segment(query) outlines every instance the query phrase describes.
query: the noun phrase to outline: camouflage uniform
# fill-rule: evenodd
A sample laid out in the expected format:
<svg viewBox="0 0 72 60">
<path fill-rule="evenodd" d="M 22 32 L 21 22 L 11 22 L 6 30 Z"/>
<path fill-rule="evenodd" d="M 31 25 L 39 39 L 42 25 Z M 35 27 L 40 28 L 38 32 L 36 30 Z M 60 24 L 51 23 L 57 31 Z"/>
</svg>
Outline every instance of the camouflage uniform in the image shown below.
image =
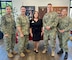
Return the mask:
<svg viewBox="0 0 72 60">
<path fill-rule="evenodd" d="M 1 20 L 2 26 L 2 30 L 4 34 L 8 34 L 8 37 L 4 37 L 4 39 L 6 46 L 6 50 L 9 51 L 14 49 L 15 43 L 15 25 L 14 16 L 10 14 L 11 15 L 5 14 L 6 15 L 2 16 Z"/>
<path fill-rule="evenodd" d="M 50 39 L 51 43 L 51 47 L 54 48 L 55 48 L 55 44 L 56 34 L 56 27 L 58 23 L 58 19 L 57 16 L 58 16 L 56 12 L 52 12 L 50 13 L 46 13 L 43 18 L 43 22 L 44 30 L 44 36 L 45 44 L 44 45 L 46 49 L 48 45 L 48 39 Z M 46 26 L 50 26 L 51 29 L 50 30 L 46 30 L 45 26 L 46 28 Z"/>
<path fill-rule="evenodd" d="M 61 35 L 60 34 L 61 40 L 59 40 L 60 44 L 60 47 L 64 49 L 65 52 L 69 52 L 68 51 L 67 41 L 69 40 L 70 29 L 72 28 L 72 24 L 71 17 L 70 19 L 67 15 L 66 17 L 61 17 L 59 20 L 58 29 L 60 30 L 64 30 L 65 32 L 64 33 L 60 33 Z"/>
<path fill-rule="evenodd" d="M 20 37 L 20 32 L 19 35 L 19 51 L 20 53 L 24 51 L 25 48 L 26 50 L 26 45 L 28 44 L 29 36 L 29 20 L 27 16 L 24 16 L 20 15 L 19 17 L 18 15 L 16 22 L 16 26 L 20 26 L 24 35 L 24 37 Z"/>
<path fill-rule="evenodd" d="M 57 36 L 59 40 L 62 40 L 62 34 L 59 32 L 58 27 L 59 23 L 58 22 L 57 29 Z M 62 44 L 61 43 L 63 42 L 59 43 L 61 49 Z M 59 16 L 59 20 L 61 17 L 62 16 Z"/>
</svg>

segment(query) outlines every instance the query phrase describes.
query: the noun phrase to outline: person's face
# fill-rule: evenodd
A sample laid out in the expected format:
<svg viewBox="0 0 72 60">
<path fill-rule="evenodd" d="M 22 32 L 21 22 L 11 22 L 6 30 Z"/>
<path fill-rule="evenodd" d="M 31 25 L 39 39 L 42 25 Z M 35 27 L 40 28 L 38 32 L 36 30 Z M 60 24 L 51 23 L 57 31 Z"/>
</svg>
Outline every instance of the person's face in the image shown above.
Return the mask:
<svg viewBox="0 0 72 60">
<path fill-rule="evenodd" d="M 35 12 L 34 17 L 34 18 L 38 18 L 38 12 Z"/>
<path fill-rule="evenodd" d="M 61 13 L 63 17 L 64 16 L 67 15 L 67 10 L 65 9 L 63 9 Z"/>
<path fill-rule="evenodd" d="M 11 7 L 6 7 L 6 13 L 9 14 L 11 13 Z"/>
<path fill-rule="evenodd" d="M 49 12 L 52 11 L 52 5 L 48 5 L 47 8 L 48 13 Z"/>
<path fill-rule="evenodd" d="M 59 15 L 61 13 L 59 9 L 57 12 Z"/>
<path fill-rule="evenodd" d="M 26 11 L 26 8 L 24 7 L 21 8 L 21 12 L 23 15 Z"/>
</svg>

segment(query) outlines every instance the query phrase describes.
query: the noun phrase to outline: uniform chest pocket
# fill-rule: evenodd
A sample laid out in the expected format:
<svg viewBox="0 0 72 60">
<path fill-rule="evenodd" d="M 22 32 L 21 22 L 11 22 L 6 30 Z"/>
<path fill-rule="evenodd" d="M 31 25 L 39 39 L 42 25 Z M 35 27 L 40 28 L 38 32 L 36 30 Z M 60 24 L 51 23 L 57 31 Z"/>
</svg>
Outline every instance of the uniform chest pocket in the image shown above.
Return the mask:
<svg viewBox="0 0 72 60">
<path fill-rule="evenodd" d="M 64 25 L 67 26 L 69 26 L 69 22 L 68 21 L 64 21 Z"/>
<path fill-rule="evenodd" d="M 55 22 L 55 18 L 54 17 L 50 19 L 51 22 Z"/>
<path fill-rule="evenodd" d="M 23 26 L 29 23 L 27 21 L 23 19 L 21 23 Z"/>
<path fill-rule="evenodd" d="M 51 14 L 50 17 L 50 18 L 54 19 L 55 17 L 56 16 Z"/>
<path fill-rule="evenodd" d="M 12 24 L 12 19 L 10 18 L 6 18 L 6 23 L 10 24 L 11 22 Z"/>
<path fill-rule="evenodd" d="M 54 22 L 56 17 L 52 15 L 50 17 L 51 22 Z"/>
</svg>

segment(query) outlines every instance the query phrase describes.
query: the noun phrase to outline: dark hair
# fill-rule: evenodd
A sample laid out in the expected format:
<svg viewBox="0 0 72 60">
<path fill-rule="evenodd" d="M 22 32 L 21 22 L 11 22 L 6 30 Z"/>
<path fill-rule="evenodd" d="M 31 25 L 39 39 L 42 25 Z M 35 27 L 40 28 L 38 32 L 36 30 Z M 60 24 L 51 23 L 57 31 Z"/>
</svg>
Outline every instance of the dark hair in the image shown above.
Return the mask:
<svg viewBox="0 0 72 60">
<path fill-rule="evenodd" d="M 5 10 L 7 7 L 10 7 L 12 10 L 12 7 L 8 5 L 8 6 L 6 6 Z"/>
<path fill-rule="evenodd" d="M 52 5 L 50 2 L 48 5 Z"/>
<path fill-rule="evenodd" d="M 37 12 L 38 14 L 39 15 L 39 14 L 38 11 L 36 11 L 33 13 L 33 20 L 35 17 L 34 16 L 35 12 Z M 38 17 L 39 20 L 39 16 L 38 15 Z"/>
<path fill-rule="evenodd" d="M 25 8 L 25 6 L 21 6 L 20 9 L 23 8 Z"/>
</svg>

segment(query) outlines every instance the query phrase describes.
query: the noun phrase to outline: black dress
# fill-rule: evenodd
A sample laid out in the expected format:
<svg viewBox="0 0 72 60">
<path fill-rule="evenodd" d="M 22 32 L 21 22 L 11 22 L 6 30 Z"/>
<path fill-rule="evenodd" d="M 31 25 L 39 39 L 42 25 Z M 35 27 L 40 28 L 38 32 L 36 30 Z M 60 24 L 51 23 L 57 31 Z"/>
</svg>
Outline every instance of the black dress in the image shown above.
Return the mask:
<svg viewBox="0 0 72 60">
<path fill-rule="evenodd" d="M 42 25 L 42 20 L 40 18 L 37 22 L 33 20 L 30 20 L 30 28 L 32 28 L 33 38 L 32 36 L 33 40 L 34 41 L 40 41 L 41 39 L 41 31 L 43 24 Z"/>
</svg>

